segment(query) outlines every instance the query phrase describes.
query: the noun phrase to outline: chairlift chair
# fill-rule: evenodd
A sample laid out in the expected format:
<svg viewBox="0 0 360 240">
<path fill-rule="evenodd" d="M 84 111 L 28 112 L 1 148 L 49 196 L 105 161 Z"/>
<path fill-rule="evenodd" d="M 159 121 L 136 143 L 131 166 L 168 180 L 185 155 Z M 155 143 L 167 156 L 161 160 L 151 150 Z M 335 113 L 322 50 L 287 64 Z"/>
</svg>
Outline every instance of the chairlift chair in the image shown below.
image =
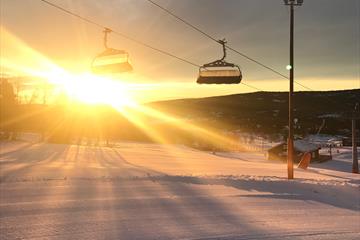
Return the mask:
<svg viewBox="0 0 360 240">
<path fill-rule="evenodd" d="M 125 51 L 112 48 L 109 48 L 107 44 L 107 35 L 112 32 L 109 28 L 105 28 L 104 33 L 104 42 L 105 50 L 94 58 L 92 62 L 91 68 L 93 73 L 98 74 L 112 74 L 128 72 L 132 71 L 132 67 L 129 58 L 129 54 Z"/>
<path fill-rule="evenodd" d="M 239 66 L 232 63 L 229 63 L 224 60 L 226 56 L 226 43 L 225 39 L 217 41 L 223 46 L 223 51 L 224 55 L 221 59 L 204 65 L 199 68 L 199 75 L 197 79 L 197 83 L 202 84 L 237 84 L 241 82 L 242 78 L 242 73 Z"/>
</svg>

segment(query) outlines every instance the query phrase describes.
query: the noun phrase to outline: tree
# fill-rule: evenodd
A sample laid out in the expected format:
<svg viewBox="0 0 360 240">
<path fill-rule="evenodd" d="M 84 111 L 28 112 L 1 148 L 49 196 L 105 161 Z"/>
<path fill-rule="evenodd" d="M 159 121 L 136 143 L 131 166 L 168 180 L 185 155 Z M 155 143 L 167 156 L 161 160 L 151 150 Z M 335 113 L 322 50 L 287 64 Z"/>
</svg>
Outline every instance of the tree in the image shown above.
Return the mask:
<svg viewBox="0 0 360 240">
<path fill-rule="evenodd" d="M 5 78 L 2 78 L 0 82 L 0 132 L 1 130 L 3 136 L 2 137 L 6 139 L 13 138 L 15 137 L 16 123 L 15 125 L 16 109 L 16 98 L 12 84 Z"/>
</svg>

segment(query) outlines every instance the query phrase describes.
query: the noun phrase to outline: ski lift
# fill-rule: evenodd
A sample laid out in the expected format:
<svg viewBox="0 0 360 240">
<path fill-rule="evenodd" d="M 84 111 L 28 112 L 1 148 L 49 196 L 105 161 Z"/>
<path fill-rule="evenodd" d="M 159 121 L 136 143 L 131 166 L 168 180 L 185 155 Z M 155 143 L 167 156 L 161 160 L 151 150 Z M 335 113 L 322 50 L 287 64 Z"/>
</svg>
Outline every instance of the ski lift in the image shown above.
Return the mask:
<svg viewBox="0 0 360 240">
<path fill-rule="evenodd" d="M 222 44 L 223 50 L 223 57 L 219 60 L 206 64 L 205 64 L 199 68 L 199 75 L 197 79 L 197 83 L 202 84 L 237 84 L 241 82 L 242 78 L 242 74 L 239 66 L 232 63 L 229 63 L 224 60 L 226 56 L 226 43 L 225 39 L 217 41 Z"/>
<path fill-rule="evenodd" d="M 109 48 L 107 44 L 107 35 L 113 31 L 111 29 L 105 28 L 103 32 L 104 32 L 104 43 L 105 51 L 99 54 L 93 59 L 91 67 L 93 73 L 98 74 L 112 74 L 128 72 L 132 71 L 132 67 L 129 59 L 129 55 L 126 51 Z"/>
</svg>

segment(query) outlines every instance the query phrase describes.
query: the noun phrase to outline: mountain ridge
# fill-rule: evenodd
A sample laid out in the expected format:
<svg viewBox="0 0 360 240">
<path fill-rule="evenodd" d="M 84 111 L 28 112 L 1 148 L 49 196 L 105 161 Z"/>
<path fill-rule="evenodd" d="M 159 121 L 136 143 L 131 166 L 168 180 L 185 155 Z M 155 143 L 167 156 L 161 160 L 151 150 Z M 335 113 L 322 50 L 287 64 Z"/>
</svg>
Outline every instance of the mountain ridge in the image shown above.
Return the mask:
<svg viewBox="0 0 360 240">
<path fill-rule="evenodd" d="M 208 121 L 220 126 L 223 124 L 226 129 L 233 130 L 239 127 L 244 130 L 274 134 L 284 131 L 288 123 L 288 92 L 254 92 L 252 93 L 234 94 L 201 98 L 179 99 L 153 102 L 146 105 L 154 108 L 182 118 L 187 118 L 193 121 L 198 121 L 201 119 L 207 119 Z M 350 90 L 318 91 L 302 91 L 294 93 L 294 118 L 297 119 L 296 130 L 298 134 L 304 135 L 316 132 L 325 120 L 324 133 L 335 134 L 347 133 L 351 126 L 348 122 L 356 102 L 360 102 L 360 89 L 352 89 Z"/>
</svg>

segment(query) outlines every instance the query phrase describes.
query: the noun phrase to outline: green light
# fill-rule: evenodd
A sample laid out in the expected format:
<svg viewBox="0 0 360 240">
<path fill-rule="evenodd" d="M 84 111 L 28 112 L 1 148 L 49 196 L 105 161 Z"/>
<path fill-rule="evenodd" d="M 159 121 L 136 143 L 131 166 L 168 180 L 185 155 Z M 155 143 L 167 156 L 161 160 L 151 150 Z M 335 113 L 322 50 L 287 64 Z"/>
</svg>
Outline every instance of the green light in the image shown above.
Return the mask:
<svg viewBox="0 0 360 240">
<path fill-rule="evenodd" d="M 287 65 L 286 68 L 287 70 L 291 70 L 292 68 L 292 66 L 291 65 Z"/>
</svg>

